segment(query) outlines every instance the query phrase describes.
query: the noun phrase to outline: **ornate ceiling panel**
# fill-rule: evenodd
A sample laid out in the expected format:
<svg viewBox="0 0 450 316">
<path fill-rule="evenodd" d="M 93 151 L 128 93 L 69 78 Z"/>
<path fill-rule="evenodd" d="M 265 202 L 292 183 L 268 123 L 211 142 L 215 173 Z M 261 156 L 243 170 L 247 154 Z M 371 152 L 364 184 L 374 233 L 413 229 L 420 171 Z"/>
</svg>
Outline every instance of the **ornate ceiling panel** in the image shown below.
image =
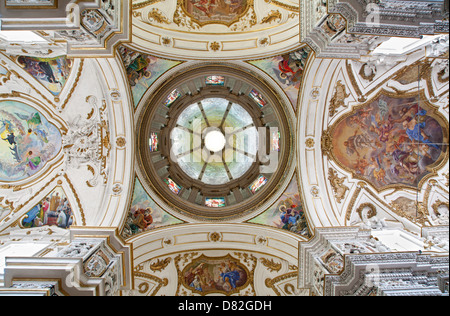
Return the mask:
<svg viewBox="0 0 450 316">
<path fill-rule="evenodd" d="M 299 22 L 298 18 L 299 6 L 298 1 L 256 1 L 252 0 L 216 1 L 189 1 L 175 0 L 165 1 L 153 0 L 147 1 L 137 0 L 132 3 L 133 44 L 141 50 L 178 59 L 213 59 L 224 59 L 264 57 L 283 52 L 287 52 L 300 45 L 298 34 Z"/>
<path fill-rule="evenodd" d="M 56 263 L 83 267 L 80 271 L 63 274 L 88 279 L 88 285 L 38 284 L 47 294 L 88 293 L 143 295 L 329 295 L 335 293 L 392 294 L 391 282 L 383 279 L 372 288 L 361 285 L 368 272 L 354 275 L 355 267 L 363 269 L 383 256 L 406 267 L 409 261 L 415 269 L 401 285 L 415 290 L 417 274 L 427 272 L 428 293 L 440 294 L 448 259 L 430 260 L 436 253 L 448 255 L 449 165 L 448 35 L 437 36 L 394 51 L 390 37 L 432 35 L 448 32 L 448 16 L 442 19 L 441 3 L 378 1 L 379 24 L 370 27 L 372 1 L 220 0 L 146 0 L 124 1 L 85 1 L 80 7 L 78 28 L 63 27 L 63 0 L 48 3 L 60 3 L 49 16 L 48 30 L 39 27 L 40 20 L 26 14 L 22 27 L 32 29 L 47 42 L 23 43 L 0 39 L 0 252 L 21 243 L 35 257 L 7 259 L 11 275 L 29 278 L 35 268 L 53 276 L 60 271 Z M 0 2 L 5 29 L 14 29 L 14 1 Z M 6 280 L 11 287 L 30 287 L 28 282 Z M 395 254 L 404 251 L 427 252 L 426 256 Z M 415 266 L 419 261 L 431 263 L 424 271 Z M 389 273 L 396 274 L 394 269 L 381 267 Z M 104 280 L 107 288 L 95 287 Z"/>
<path fill-rule="evenodd" d="M 366 227 L 399 227 L 419 233 L 422 226 L 448 222 L 446 213 L 434 212 L 432 204 L 437 208 L 443 200 L 437 196 L 447 195 L 448 151 L 448 86 L 444 89 L 439 85 L 438 72 L 444 77 L 446 62 L 439 57 L 424 58 L 425 47 L 402 58 L 371 64 L 355 61 L 316 59 L 312 65 L 304 92 L 299 120 L 300 144 L 304 149 L 299 151 L 299 159 L 310 166 L 300 172 L 311 221 L 320 226 L 335 225 L 355 225 L 362 224 Z M 333 210 L 325 215 L 323 209 Z M 330 76 L 320 75 L 325 70 Z"/>
<path fill-rule="evenodd" d="M 174 295 L 183 296 L 226 295 L 309 295 L 308 290 L 303 291 L 296 288 L 296 279 L 298 267 L 296 257 L 299 239 L 281 231 L 271 228 L 262 228 L 258 225 L 246 224 L 216 224 L 212 231 L 202 224 L 191 224 L 189 225 L 177 225 L 170 228 L 159 229 L 150 234 L 139 235 L 132 239 L 134 246 L 134 262 L 135 290 L 127 294 L 145 296 Z M 191 230 L 195 227 L 195 233 Z"/>
<path fill-rule="evenodd" d="M 1 205 L 2 209 L 0 229 L 5 232 L 18 227 L 34 227 L 54 225 L 67 228 L 73 224 L 83 225 L 122 221 L 122 213 L 108 213 L 111 207 L 124 207 L 128 201 L 127 197 L 119 198 L 132 187 L 125 180 L 133 165 L 126 162 L 132 155 L 130 123 L 124 116 L 128 110 L 128 103 L 121 100 L 128 95 L 127 83 L 112 74 L 112 68 L 119 75 L 121 70 L 120 65 L 102 60 L 67 59 L 63 57 L 49 58 L 22 56 L 9 56 L 1 54 L 0 58 L 2 131 L 1 150 L 2 183 L 0 188 L 2 192 Z M 102 79 L 93 85 L 87 78 L 97 76 Z M 92 202 L 88 197 L 93 194 L 102 198 Z"/>
<path fill-rule="evenodd" d="M 282 170 L 292 170 L 287 161 L 292 159 L 293 151 L 290 138 L 292 125 L 291 117 L 285 115 L 284 111 L 293 111 L 292 106 L 264 83 L 264 77 L 250 76 L 252 69 L 248 66 L 239 68 L 232 64 L 218 64 L 202 65 L 194 63 L 177 67 L 178 74 L 165 81 L 163 86 L 158 87 L 157 93 L 150 95 L 139 104 L 136 114 L 139 152 L 137 169 L 143 176 L 148 187 L 152 187 L 170 205 L 170 209 L 199 218 L 221 220 L 249 214 L 262 202 L 261 198 L 267 199 L 280 188 L 280 184 L 288 181 Z M 221 156 L 211 151 L 205 151 L 205 144 L 210 129 L 216 129 L 226 137 L 226 146 Z M 223 201 L 218 209 L 206 206 L 213 201 Z M 239 111 L 245 113 L 236 119 Z M 172 78 L 184 78 L 182 81 Z M 194 121 L 197 117 L 198 125 Z M 259 139 L 254 141 L 255 135 Z"/>
</svg>

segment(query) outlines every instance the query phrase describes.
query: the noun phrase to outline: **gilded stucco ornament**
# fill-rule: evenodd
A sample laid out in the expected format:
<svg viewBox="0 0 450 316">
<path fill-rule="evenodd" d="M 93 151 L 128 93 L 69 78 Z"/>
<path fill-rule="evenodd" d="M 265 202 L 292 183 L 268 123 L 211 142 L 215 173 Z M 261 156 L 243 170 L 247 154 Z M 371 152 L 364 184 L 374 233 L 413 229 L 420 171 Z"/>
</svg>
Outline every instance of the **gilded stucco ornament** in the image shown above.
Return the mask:
<svg viewBox="0 0 450 316">
<path fill-rule="evenodd" d="M 344 177 L 340 178 L 335 170 L 334 170 L 330 168 L 328 174 L 328 179 L 335 195 L 336 201 L 340 204 L 343 198 L 344 198 L 346 193 L 349 189 L 344 183 L 345 183 L 346 178 Z"/>
<path fill-rule="evenodd" d="M 345 101 L 350 95 L 351 94 L 346 92 L 346 87 L 342 82 L 340 79 L 336 84 L 335 89 L 335 91 L 330 101 L 329 106 L 329 116 L 331 117 L 335 115 L 340 107 L 346 107 L 349 105 L 346 105 Z"/>
</svg>

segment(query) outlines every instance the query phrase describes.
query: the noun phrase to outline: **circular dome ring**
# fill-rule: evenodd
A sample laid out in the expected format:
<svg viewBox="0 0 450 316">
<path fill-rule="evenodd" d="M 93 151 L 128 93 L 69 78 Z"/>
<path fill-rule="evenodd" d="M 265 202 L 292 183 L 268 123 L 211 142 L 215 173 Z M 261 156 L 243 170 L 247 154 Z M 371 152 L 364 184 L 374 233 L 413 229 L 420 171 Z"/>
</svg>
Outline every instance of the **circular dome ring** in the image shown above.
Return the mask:
<svg viewBox="0 0 450 316">
<path fill-rule="evenodd" d="M 211 63 L 192 69 L 184 70 L 162 84 L 152 95 L 148 95 L 146 100 L 147 104 L 137 119 L 137 140 L 138 156 L 137 163 L 142 172 L 143 179 L 164 202 L 173 210 L 198 219 L 221 220 L 239 217 L 253 211 L 262 203 L 271 197 L 285 177 L 284 173 L 293 154 L 291 132 L 292 123 L 286 115 L 285 108 L 290 105 L 280 103 L 282 99 L 262 78 L 255 79 L 255 75 L 241 69 L 234 65 L 218 64 Z M 244 175 L 223 185 L 210 185 L 194 180 L 185 174 L 178 164 L 170 161 L 170 132 L 176 125 L 177 119 L 188 106 L 208 98 L 222 98 L 242 106 L 253 119 L 255 128 L 266 127 L 266 144 L 270 144 L 269 128 L 278 128 L 281 136 L 278 155 L 279 159 L 277 167 L 273 174 L 261 174 L 262 163 L 257 156 L 256 160 Z M 224 86 L 209 86 L 201 83 L 209 75 L 220 75 L 226 77 Z M 148 146 L 148 138 L 151 133 L 159 133 L 160 151 L 151 153 Z M 218 208 L 205 207 L 205 198 L 218 198 L 223 197 L 226 202 L 224 207 Z M 264 96 L 267 106 L 259 106 L 248 94 L 252 89 L 256 89 Z M 176 88 L 182 95 L 168 107 L 164 106 L 164 101 Z M 181 186 L 180 190 L 175 195 L 163 180 L 168 177 Z M 249 190 L 251 184 L 262 177 L 265 181 L 258 191 Z"/>
</svg>

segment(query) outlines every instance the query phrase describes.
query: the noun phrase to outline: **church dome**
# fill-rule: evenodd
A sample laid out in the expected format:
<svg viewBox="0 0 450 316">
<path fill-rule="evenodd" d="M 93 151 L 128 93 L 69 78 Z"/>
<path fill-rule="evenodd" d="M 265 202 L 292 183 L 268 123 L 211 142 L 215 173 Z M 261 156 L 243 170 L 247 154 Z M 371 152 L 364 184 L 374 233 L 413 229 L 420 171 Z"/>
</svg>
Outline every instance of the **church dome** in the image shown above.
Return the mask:
<svg viewBox="0 0 450 316">
<path fill-rule="evenodd" d="M 143 106 L 142 113 L 137 123 L 139 164 L 149 185 L 174 209 L 184 214 L 205 219 L 227 219 L 249 213 L 256 209 L 258 205 L 271 196 L 282 178 L 291 154 L 290 120 L 284 109 L 287 105 L 265 81 L 231 65 L 225 64 L 218 65 L 210 63 L 193 70 L 187 70 L 165 81 L 158 90 L 147 99 L 140 102 Z"/>
</svg>

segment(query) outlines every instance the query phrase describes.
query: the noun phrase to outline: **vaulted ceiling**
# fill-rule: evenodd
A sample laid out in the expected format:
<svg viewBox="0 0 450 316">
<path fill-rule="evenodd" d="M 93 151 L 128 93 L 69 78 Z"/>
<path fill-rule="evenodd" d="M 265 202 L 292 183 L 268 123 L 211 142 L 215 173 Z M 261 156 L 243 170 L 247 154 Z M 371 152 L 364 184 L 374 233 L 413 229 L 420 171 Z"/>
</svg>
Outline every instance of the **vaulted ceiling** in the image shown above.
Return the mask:
<svg viewBox="0 0 450 316">
<path fill-rule="evenodd" d="M 424 227 L 448 225 L 449 158 L 448 23 L 440 1 L 424 2 L 387 0 L 378 2 L 374 18 L 371 1 L 235 0 L 226 1 L 162 0 L 86 1 L 77 6 L 78 29 L 71 27 L 61 0 L 56 12 L 29 7 L 18 25 L 16 0 L 1 2 L 0 73 L 0 244 L 11 240 L 18 231 L 52 225 L 61 227 L 116 228 L 116 235 L 133 248 L 131 267 L 133 287 L 126 295 L 202 295 L 206 294 L 273 295 L 322 295 L 320 288 L 298 288 L 299 244 L 310 241 L 318 228 L 381 225 L 420 237 Z M 191 165 L 181 156 L 195 157 L 195 129 L 192 122 L 196 118 L 209 126 L 234 128 L 236 137 L 229 153 L 242 158 L 228 164 L 223 155 L 215 164 L 203 157 Z M 200 267 L 214 271 L 223 263 L 236 265 L 241 277 L 232 287 L 212 280 L 200 290 L 193 272 Z M 37 11 L 49 14 L 47 23 L 37 18 Z M 18 37 L 8 32 L 22 31 Z M 198 136 L 200 148 L 205 138 Z M 409 18 L 399 14 L 407 10 Z"/>
</svg>

